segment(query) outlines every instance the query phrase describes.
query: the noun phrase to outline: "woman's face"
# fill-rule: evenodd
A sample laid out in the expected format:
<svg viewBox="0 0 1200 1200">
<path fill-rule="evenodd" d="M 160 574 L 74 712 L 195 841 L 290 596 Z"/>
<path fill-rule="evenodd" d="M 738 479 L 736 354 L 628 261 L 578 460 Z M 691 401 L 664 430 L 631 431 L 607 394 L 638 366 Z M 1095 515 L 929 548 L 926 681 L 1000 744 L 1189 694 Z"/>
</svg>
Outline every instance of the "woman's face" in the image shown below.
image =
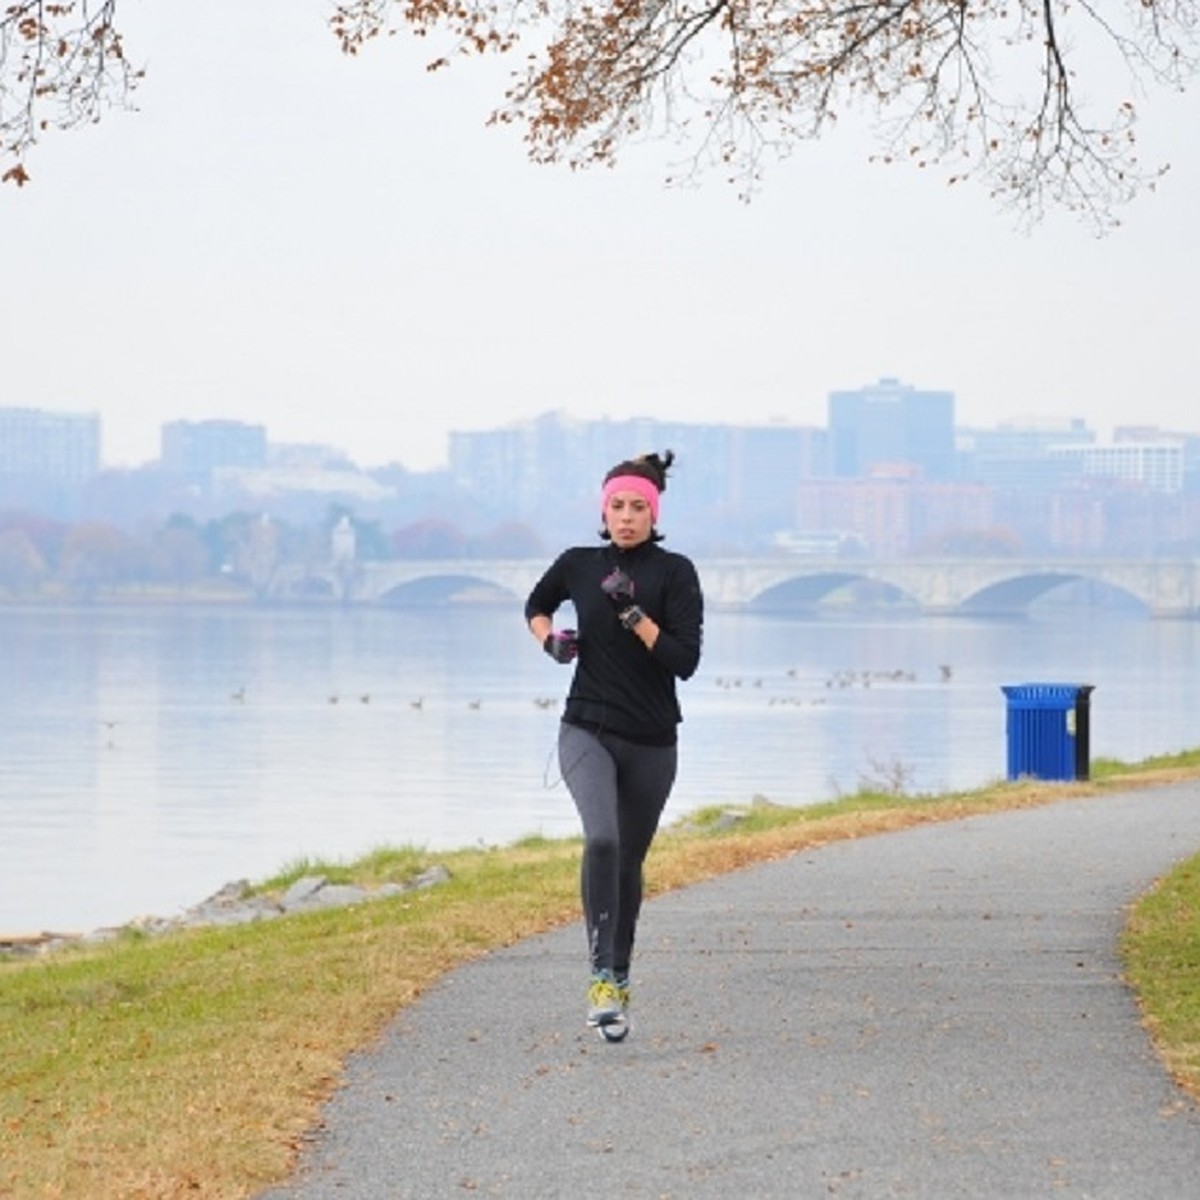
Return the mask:
<svg viewBox="0 0 1200 1200">
<path fill-rule="evenodd" d="M 653 523 L 653 517 L 649 503 L 637 491 L 616 491 L 608 499 L 603 514 L 605 526 L 614 544 L 621 548 L 630 548 L 650 539 Z"/>
</svg>

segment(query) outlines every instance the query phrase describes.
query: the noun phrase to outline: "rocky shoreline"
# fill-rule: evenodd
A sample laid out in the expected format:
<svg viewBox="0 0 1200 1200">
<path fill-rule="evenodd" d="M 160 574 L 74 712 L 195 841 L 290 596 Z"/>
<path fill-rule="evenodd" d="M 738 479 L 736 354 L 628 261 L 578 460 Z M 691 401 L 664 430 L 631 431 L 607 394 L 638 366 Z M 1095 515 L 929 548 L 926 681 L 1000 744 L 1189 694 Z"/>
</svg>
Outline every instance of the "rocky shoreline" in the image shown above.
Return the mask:
<svg viewBox="0 0 1200 1200">
<path fill-rule="evenodd" d="M 391 883 L 372 889 L 356 885 L 333 884 L 323 875 L 304 876 L 296 881 L 280 896 L 255 894 L 249 882 L 244 880 L 230 882 L 208 898 L 176 917 L 143 916 L 119 926 L 102 927 L 85 933 L 42 932 L 31 934 L 0 934 L 0 958 L 43 955 L 66 946 L 104 943 L 130 933 L 155 936 L 190 928 L 236 925 L 279 918 L 291 914 L 360 904 L 435 886 L 449 880 L 450 872 L 443 866 L 437 865 L 402 883 Z"/>
<path fill-rule="evenodd" d="M 357 885 L 333 884 L 323 875 L 304 876 L 293 883 L 281 896 L 255 894 L 248 880 L 231 881 L 207 899 L 172 918 L 141 916 L 119 926 L 105 927 L 85 933 L 42 932 L 29 934 L 0 934 L 0 960 L 50 953 L 65 946 L 103 943 L 127 934 L 160 935 L 188 928 L 233 925 L 278 918 L 290 914 L 368 902 L 434 886 L 452 878 L 447 867 L 437 864 L 408 880 L 371 889 Z M 749 812 L 731 807 L 703 826 L 710 831 L 730 828 L 744 822 Z M 685 820 L 662 833 L 689 833 L 699 828 L 691 820 Z M 749 809 L 773 805 L 773 801 L 755 794 Z"/>
</svg>

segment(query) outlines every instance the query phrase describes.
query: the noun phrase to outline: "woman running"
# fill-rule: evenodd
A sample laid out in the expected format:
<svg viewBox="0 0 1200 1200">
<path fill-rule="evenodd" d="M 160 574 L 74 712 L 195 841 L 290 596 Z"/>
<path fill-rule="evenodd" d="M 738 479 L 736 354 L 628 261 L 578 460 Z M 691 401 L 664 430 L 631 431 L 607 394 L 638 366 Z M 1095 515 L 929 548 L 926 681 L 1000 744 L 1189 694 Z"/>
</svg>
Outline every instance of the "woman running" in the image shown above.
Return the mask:
<svg viewBox="0 0 1200 1200">
<path fill-rule="evenodd" d="M 569 548 L 560 554 L 532 589 L 524 609 L 532 636 L 558 663 L 576 663 L 557 738 L 560 770 L 579 813 L 585 840 L 581 872 L 581 890 L 591 971 L 587 1021 L 615 1040 L 627 1031 L 632 951 L 643 892 L 643 866 L 677 773 L 677 727 L 682 718 L 676 694 L 676 680 L 686 680 L 695 672 L 701 655 L 703 600 L 697 570 L 686 556 L 661 549 L 657 521 L 673 453 L 669 451 L 620 462 L 605 475 L 601 496 L 603 545 Z M 566 601 L 572 605 L 578 629 L 554 629 L 553 616 Z"/>
</svg>

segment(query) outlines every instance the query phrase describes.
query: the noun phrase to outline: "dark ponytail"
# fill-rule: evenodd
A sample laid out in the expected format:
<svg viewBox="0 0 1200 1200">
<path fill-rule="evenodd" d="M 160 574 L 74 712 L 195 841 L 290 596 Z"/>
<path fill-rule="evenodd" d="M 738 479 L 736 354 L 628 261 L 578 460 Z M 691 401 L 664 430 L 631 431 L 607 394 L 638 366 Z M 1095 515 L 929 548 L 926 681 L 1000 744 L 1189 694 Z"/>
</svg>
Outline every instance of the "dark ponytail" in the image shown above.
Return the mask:
<svg viewBox="0 0 1200 1200">
<path fill-rule="evenodd" d="M 640 455 L 617 464 L 606 473 L 603 483 L 622 475 L 637 475 L 652 482 L 661 494 L 666 490 L 668 473 L 675 459 L 674 451 L 667 449 L 661 455 L 656 452 Z"/>
</svg>

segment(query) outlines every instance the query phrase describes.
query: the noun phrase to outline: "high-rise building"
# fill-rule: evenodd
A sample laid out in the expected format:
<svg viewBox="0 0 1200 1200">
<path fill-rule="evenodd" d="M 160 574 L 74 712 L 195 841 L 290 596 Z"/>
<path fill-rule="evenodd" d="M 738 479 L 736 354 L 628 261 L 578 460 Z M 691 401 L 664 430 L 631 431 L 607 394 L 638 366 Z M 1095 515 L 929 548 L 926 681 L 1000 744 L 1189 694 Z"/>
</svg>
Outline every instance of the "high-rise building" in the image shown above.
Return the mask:
<svg viewBox="0 0 1200 1200">
<path fill-rule="evenodd" d="M 34 479 L 59 485 L 81 485 L 100 471 L 100 417 L 95 414 L 60 413 L 21 408 L 2 408 L 0 412 L 0 477 L 8 479 Z"/>
<path fill-rule="evenodd" d="M 163 424 L 161 428 L 161 465 L 163 470 L 198 482 L 209 483 L 215 471 L 223 468 L 263 468 L 267 462 L 267 437 L 265 427 L 231 420 L 212 419 L 195 422 L 182 420 Z"/>
<path fill-rule="evenodd" d="M 1200 434 L 1178 430 L 1166 429 L 1152 425 L 1122 425 L 1113 429 L 1112 439 L 1114 444 L 1133 442 L 1149 443 L 1175 442 L 1182 446 L 1182 490 L 1193 494 L 1200 492 Z"/>
<path fill-rule="evenodd" d="M 1053 452 L 1060 447 L 1092 445 L 1097 438 L 1083 419 L 1022 418 L 999 423 L 994 429 L 962 429 L 959 434 L 959 462 L 963 478 L 1003 489 L 1048 490 L 1065 486 L 1081 473 L 1080 459 Z"/>
<path fill-rule="evenodd" d="M 827 439 L 825 431 L 789 423 L 780 422 L 763 425 L 736 425 L 723 428 L 722 451 L 715 465 L 720 485 L 711 495 L 727 513 L 737 513 L 743 528 L 772 532 L 794 530 L 796 523 L 800 482 L 827 474 Z"/>
<path fill-rule="evenodd" d="M 1182 439 L 1162 439 L 1153 441 L 1122 441 L 1109 444 L 1057 447 L 1049 451 L 1053 457 L 1080 464 L 1083 475 L 1113 478 L 1137 484 L 1150 491 L 1172 493 L 1183 491 L 1184 478 L 1184 444 Z"/>
<path fill-rule="evenodd" d="M 22 408 L 0 408 L 0 506 L 32 508 L 64 519 L 77 515 L 84 489 L 99 474 L 101 429 L 99 415 L 52 412 Z"/>
<path fill-rule="evenodd" d="M 828 427 L 832 475 L 841 478 L 861 478 L 901 464 L 918 467 L 926 480 L 945 481 L 956 477 L 954 414 L 954 393 L 942 391 L 920 391 L 894 378 L 882 378 L 875 384 L 853 391 L 833 391 L 828 396 Z"/>
<path fill-rule="evenodd" d="M 933 553 L 948 544 L 977 541 L 995 533 L 992 490 L 981 486 L 948 482 L 927 482 L 920 478 L 882 472 L 866 479 L 842 480 L 816 479 L 800 484 L 796 542 L 808 539 L 814 543 L 821 534 L 871 555 L 882 556 Z"/>
</svg>

